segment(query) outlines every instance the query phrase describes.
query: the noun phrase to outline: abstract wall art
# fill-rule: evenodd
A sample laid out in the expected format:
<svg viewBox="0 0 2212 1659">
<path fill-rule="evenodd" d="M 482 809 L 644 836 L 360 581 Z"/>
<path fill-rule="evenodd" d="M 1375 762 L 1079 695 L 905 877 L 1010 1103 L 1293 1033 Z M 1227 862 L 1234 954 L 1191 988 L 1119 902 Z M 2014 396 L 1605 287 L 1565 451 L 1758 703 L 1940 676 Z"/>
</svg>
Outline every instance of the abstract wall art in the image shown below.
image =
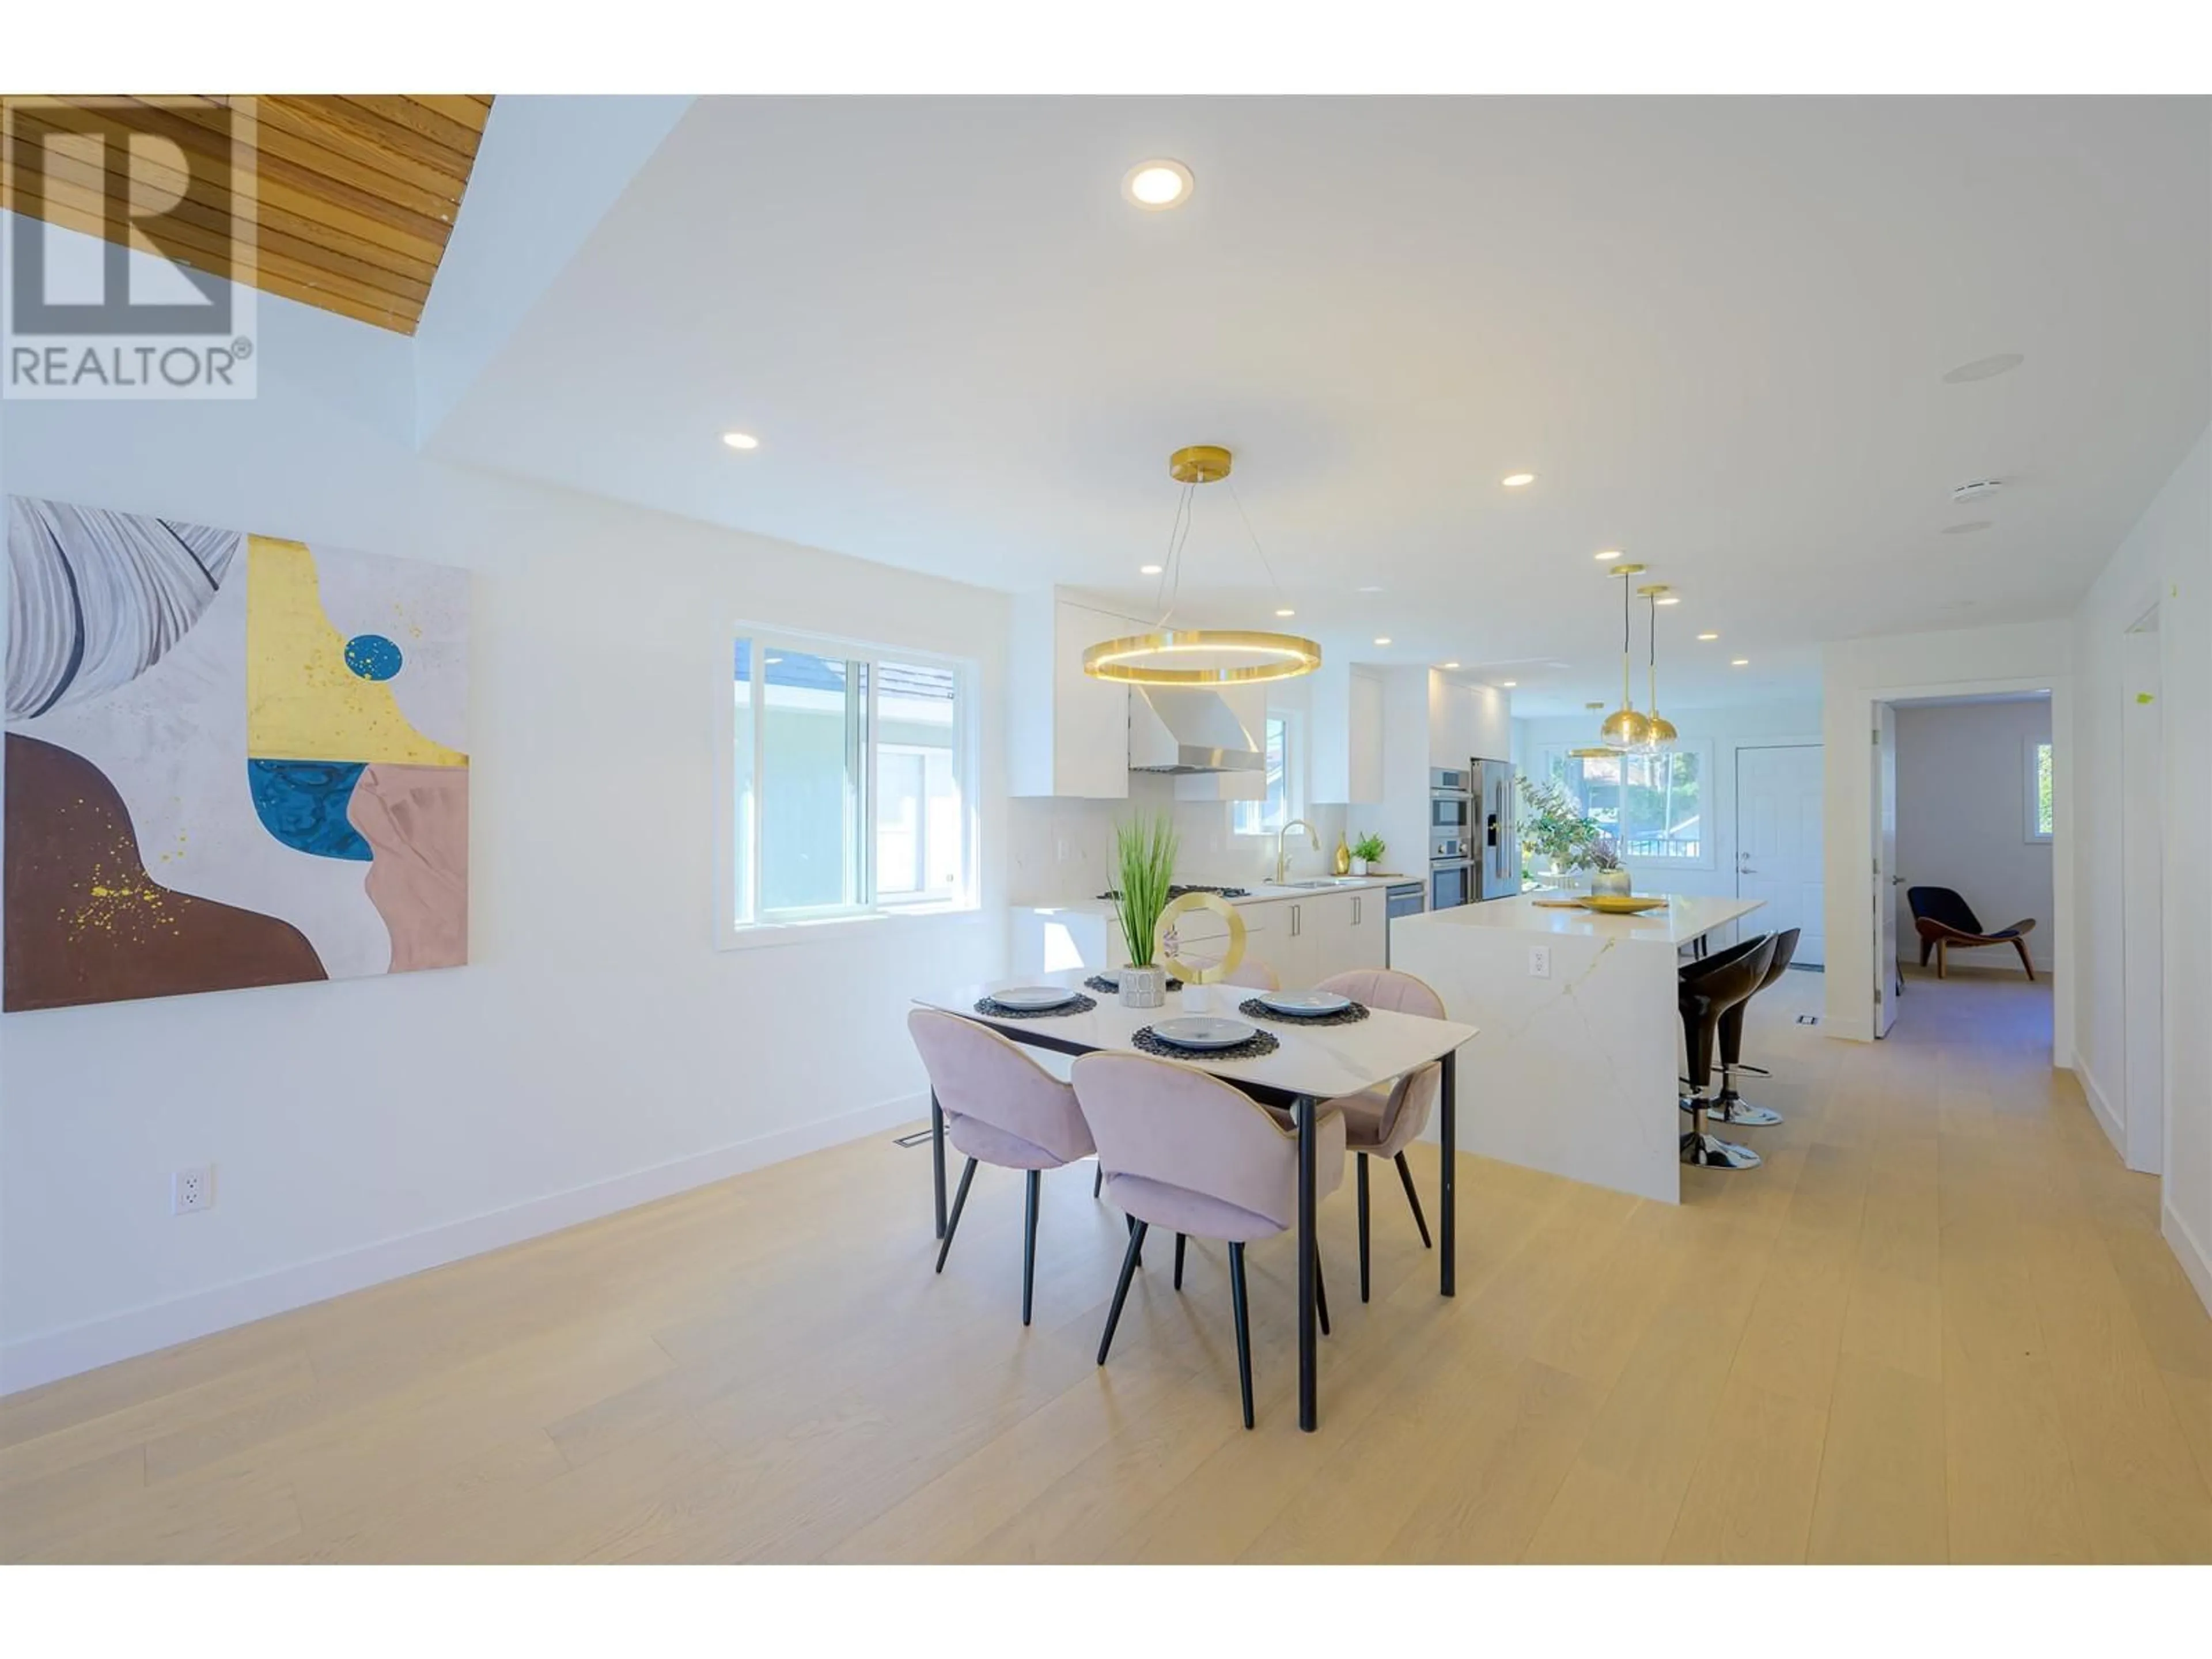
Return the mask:
<svg viewBox="0 0 2212 1659">
<path fill-rule="evenodd" d="M 9 495 L 5 501 L 9 604 L 4 748 L 4 940 L 0 940 L 0 1007 L 13 1011 L 456 966 L 467 961 L 469 760 L 466 732 L 469 576 L 465 571 L 130 514 Z"/>
</svg>

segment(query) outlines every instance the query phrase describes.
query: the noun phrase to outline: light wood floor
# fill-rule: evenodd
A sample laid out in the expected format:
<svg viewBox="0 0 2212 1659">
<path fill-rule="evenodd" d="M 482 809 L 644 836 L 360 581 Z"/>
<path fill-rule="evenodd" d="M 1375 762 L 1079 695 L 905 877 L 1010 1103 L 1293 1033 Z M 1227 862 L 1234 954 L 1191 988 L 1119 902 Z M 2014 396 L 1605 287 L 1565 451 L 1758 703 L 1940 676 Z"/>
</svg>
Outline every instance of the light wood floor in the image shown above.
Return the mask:
<svg viewBox="0 0 2212 1659">
<path fill-rule="evenodd" d="M 1665 1207 L 1470 1158 L 1462 1164 L 1461 1296 L 1446 1304 L 1387 1170 L 1377 1182 L 1375 1301 L 1358 1304 L 1349 1185 L 1323 1209 L 1336 1334 L 1323 1342 L 1322 1432 L 1297 1433 L 1288 1253 L 1281 1241 L 1252 1249 L 1259 1430 L 1240 1428 L 1223 1253 L 1194 1244 L 1184 1294 L 1170 1289 L 1167 1240 L 1151 1251 L 1108 1369 L 1091 1362 L 1123 1230 L 1091 1196 L 1088 1166 L 1047 1176 L 1036 1327 L 1018 1326 L 1019 1181 L 982 1172 L 946 1273 L 932 1277 L 926 1152 L 863 1143 L 0 1401 L 0 1547 L 15 1560 L 2212 1560 L 2212 1326 L 2155 1232 L 2155 1182 L 2122 1170 L 2069 1079 L 2048 1070 L 2049 989 L 1965 974 L 1911 982 L 1898 1036 L 1875 1047 L 1828 1041 L 1790 1017 L 1818 1006 L 1818 978 L 1793 974 L 1754 1014 L 1753 1054 L 1779 1073 L 1761 1092 L 1790 1121 L 1745 1135 L 1769 1154 L 1757 1172 L 1692 1171 L 1687 1204 Z"/>
</svg>

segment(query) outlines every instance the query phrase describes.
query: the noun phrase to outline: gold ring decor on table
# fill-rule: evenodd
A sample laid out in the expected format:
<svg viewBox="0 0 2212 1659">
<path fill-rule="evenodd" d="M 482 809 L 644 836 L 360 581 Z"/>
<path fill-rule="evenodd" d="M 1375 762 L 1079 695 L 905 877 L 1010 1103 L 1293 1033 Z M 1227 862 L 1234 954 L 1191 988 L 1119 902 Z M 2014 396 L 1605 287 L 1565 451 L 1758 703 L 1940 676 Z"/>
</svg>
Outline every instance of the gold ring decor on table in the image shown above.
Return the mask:
<svg viewBox="0 0 2212 1659">
<path fill-rule="evenodd" d="M 1237 909 L 1219 896 L 1208 892 L 1188 892 L 1172 900 L 1161 912 L 1155 931 L 1155 958 L 1187 984 L 1207 985 L 1220 982 L 1242 963 L 1246 951 L 1247 933 L 1244 922 Z M 1200 967 L 1170 954 L 1166 943 L 1178 918 L 1206 911 L 1218 914 L 1224 920 L 1228 932 L 1227 948 L 1220 961 L 1209 966 Z"/>
</svg>

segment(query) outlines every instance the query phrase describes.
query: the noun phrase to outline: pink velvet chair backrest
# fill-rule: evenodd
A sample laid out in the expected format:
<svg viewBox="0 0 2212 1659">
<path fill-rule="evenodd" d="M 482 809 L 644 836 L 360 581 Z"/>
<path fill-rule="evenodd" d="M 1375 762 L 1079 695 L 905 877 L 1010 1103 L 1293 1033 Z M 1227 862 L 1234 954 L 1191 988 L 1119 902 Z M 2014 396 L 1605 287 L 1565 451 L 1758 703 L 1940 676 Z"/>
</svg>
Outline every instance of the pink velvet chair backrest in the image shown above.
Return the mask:
<svg viewBox="0 0 2212 1659">
<path fill-rule="evenodd" d="M 1296 1225 L 1297 1140 L 1262 1106 L 1224 1082 L 1166 1060 L 1127 1053 L 1098 1053 L 1078 1058 L 1072 1073 L 1074 1087 L 1097 1146 L 1100 1163 L 1112 1176 L 1136 1176 L 1215 1198 L 1286 1228 Z M 1316 1157 L 1343 1158 L 1342 1115 L 1328 1112 L 1316 1127 Z"/>
<path fill-rule="evenodd" d="M 1042 1148 L 1066 1162 L 1091 1155 L 1095 1150 L 1089 1126 L 1070 1085 L 1053 1077 L 1017 1045 L 983 1025 L 940 1011 L 917 1008 L 909 1012 L 908 1027 L 939 1103 L 948 1114 L 973 1118 Z"/>
<path fill-rule="evenodd" d="M 1267 963 L 1248 956 L 1218 983 L 1273 992 L 1282 989 L 1278 975 Z"/>
<path fill-rule="evenodd" d="M 1358 969 L 1334 975 L 1314 988 L 1343 995 L 1370 1007 L 1435 1019 L 1445 1018 L 1445 1006 L 1432 988 L 1413 975 L 1387 969 Z M 1404 1144 L 1425 1129 L 1441 1094 L 1441 1066 L 1433 1062 L 1401 1078 L 1394 1085 L 1380 1125 L 1382 1139 Z"/>
</svg>

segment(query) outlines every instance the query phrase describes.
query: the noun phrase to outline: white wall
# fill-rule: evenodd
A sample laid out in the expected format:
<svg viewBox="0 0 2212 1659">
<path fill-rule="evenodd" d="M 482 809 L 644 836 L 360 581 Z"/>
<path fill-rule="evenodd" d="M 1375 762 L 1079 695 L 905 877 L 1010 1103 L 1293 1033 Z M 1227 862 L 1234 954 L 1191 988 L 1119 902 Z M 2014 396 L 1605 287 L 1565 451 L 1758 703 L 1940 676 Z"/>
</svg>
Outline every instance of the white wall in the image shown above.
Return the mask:
<svg viewBox="0 0 2212 1659">
<path fill-rule="evenodd" d="M 1711 866 L 1670 866 L 1653 869 L 1638 888 L 1683 895 L 1734 896 L 1736 891 L 1735 753 L 1739 747 L 1786 742 L 1819 743 L 1822 729 L 1819 703 L 1784 702 L 1668 711 L 1683 743 L 1710 743 L 1713 747 L 1713 771 L 1709 796 L 1715 851 Z M 1597 717 L 1586 715 L 1515 720 L 1514 758 L 1516 769 L 1526 773 L 1536 765 L 1546 746 L 1576 747 L 1594 742 Z"/>
<path fill-rule="evenodd" d="M 424 461 L 411 451 L 415 393 L 410 341 L 263 296 L 260 398 L 247 403 L 0 404 L 0 487 L 472 568 L 471 965 L 462 969 L 0 1017 L 0 1384 L 11 1389 L 574 1221 L 921 1115 L 925 1085 L 902 1032 L 906 1000 L 917 984 L 988 976 L 1004 964 L 1004 896 L 987 884 L 1003 846 L 1003 595 Z M 743 617 L 970 657 L 981 663 L 985 911 L 881 935 L 765 950 L 716 951 L 712 919 L 716 710 L 728 695 L 727 621 Z M 186 1218 L 167 1214 L 169 1171 L 198 1162 L 216 1165 L 216 1206 Z"/>
<path fill-rule="evenodd" d="M 1875 967 L 1871 734 L 1876 702 L 2001 691 L 2050 690 L 2054 750 L 2056 848 L 2050 946 L 2054 973 L 2069 974 L 2074 903 L 2069 850 L 2075 814 L 2070 779 L 2072 716 L 2069 624 L 2056 621 L 1879 637 L 1832 644 L 1823 650 L 1826 814 L 1825 851 L 1827 961 L 1823 1028 L 1831 1036 L 1872 1041 Z M 2072 1004 L 2063 986 L 2054 1009 L 2054 1065 L 2071 1064 L 2074 1039 Z"/>
<path fill-rule="evenodd" d="M 1944 885 L 1960 891 L 1986 927 L 2000 927 L 2027 917 L 2039 920 L 2039 929 L 2028 937 L 2031 956 L 2039 970 L 2051 967 L 2052 843 L 2027 840 L 2026 817 L 2027 744 L 2051 740 L 2051 708 L 2046 699 L 1899 708 L 1897 714 L 1897 869 L 1904 882 L 1895 890 L 1899 959 L 1917 962 L 1920 950 L 1905 893 L 1911 884 Z M 1953 965 L 2019 973 L 2017 957 L 2008 946 L 1951 954 Z"/>
<path fill-rule="evenodd" d="M 2212 1309 L 2212 1040 L 2205 1014 L 2212 1006 L 2212 895 L 2202 842 L 2212 813 L 2212 754 L 2199 714 L 2212 699 L 2212 432 L 2184 459 L 2099 577 L 2072 619 L 2072 645 L 2080 692 L 2079 743 L 2068 787 L 2076 800 L 2070 866 L 2081 898 L 2077 970 L 2060 994 L 2075 1014 L 2078 1072 L 2109 1129 L 2135 1116 L 2126 1098 L 2126 984 L 2119 813 L 2123 723 L 2139 706 L 2123 669 L 2122 638 L 2147 610 L 2158 606 L 2159 674 L 2165 762 L 2162 885 L 2163 1074 L 2162 1224 L 2166 1237 Z"/>
</svg>

